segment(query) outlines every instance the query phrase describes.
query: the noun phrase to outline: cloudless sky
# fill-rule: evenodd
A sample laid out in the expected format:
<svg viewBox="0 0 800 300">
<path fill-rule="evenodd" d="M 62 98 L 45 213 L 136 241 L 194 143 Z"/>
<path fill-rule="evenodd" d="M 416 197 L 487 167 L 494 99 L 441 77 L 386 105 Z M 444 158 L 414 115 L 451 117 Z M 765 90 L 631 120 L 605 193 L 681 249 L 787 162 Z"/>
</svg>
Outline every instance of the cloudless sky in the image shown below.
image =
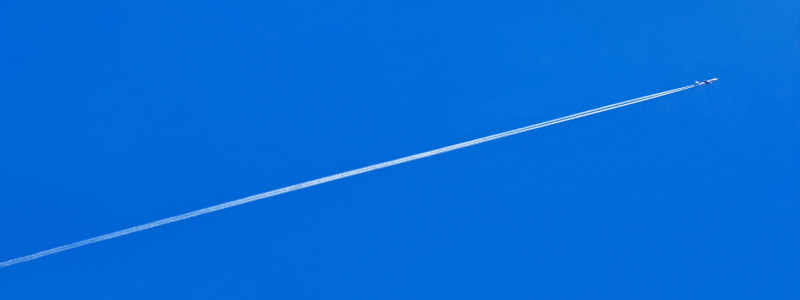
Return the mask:
<svg viewBox="0 0 800 300">
<path fill-rule="evenodd" d="M 718 83 L 481 145 L 318 186 L 0 269 L 0 299 L 750 299 L 800 299 L 800 2 L 783 0 L 747 1 L 486 1 L 429 1 L 418 3 L 375 1 L 87 1 L 79 3 L 13 0 L 0 2 L 0 262 L 9 259 L 227 201 L 614 103 L 719 77 Z"/>
</svg>

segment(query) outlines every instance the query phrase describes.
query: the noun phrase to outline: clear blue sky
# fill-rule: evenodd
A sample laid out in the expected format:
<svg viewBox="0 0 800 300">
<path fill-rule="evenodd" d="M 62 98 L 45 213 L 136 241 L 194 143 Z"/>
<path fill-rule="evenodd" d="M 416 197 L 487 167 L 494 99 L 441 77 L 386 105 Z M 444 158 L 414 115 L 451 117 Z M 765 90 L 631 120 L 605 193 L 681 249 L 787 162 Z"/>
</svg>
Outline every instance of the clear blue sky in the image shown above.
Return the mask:
<svg viewBox="0 0 800 300">
<path fill-rule="evenodd" d="M 607 4 L 590 1 L 549 0 L 523 2 L 469 1 L 402 3 L 281 1 L 219 2 L 115 1 L 81 2 L 3 1 L 0 5 L 0 261 L 265 191 L 690 84 L 695 80 L 720 77 L 719 83 L 462 150 L 350 178 L 58 254 L 0 270 L 0 299 L 664 299 L 800 299 L 800 1 L 631 1 Z"/>
</svg>

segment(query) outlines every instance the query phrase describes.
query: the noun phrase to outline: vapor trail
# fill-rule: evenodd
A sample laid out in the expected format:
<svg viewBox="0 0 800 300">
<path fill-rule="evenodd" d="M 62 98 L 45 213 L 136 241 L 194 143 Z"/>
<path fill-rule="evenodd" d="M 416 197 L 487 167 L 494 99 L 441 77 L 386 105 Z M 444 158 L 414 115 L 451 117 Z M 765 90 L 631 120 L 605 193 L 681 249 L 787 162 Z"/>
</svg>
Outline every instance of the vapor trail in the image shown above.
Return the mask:
<svg viewBox="0 0 800 300">
<path fill-rule="evenodd" d="M 594 114 L 645 101 L 692 88 L 697 85 L 691 85 L 675 89 L 609 105 L 556 119 L 504 132 L 473 140 L 433 150 L 357 169 L 317 179 L 232 201 L 156 221 L 103 235 L 13 259 L 0 263 L 0 268 L 6 267 L 75 248 L 163 225 L 251 202 L 316 185 L 363 173 L 427 157 L 467 147 L 528 131 Z"/>
</svg>

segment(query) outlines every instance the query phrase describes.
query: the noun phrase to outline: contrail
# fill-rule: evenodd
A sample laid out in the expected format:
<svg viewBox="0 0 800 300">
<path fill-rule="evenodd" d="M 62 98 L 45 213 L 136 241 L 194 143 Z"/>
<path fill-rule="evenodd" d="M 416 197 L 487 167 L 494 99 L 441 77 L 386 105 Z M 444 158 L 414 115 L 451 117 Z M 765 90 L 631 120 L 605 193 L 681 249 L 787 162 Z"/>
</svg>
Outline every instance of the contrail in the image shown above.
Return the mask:
<svg viewBox="0 0 800 300">
<path fill-rule="evenodd" d="M 282 194 L 371 171 L 447 152 L 498 139 L 536 129 L 606 111 L 633 104 L 689 89 L 699 85 L 695 84 L 659 93 L 617 103 L 544 122 L 492 135 L 477 139 L 417 154 L 341 173 L 317 179 L 224 203 L 182 214 L 122 230 L 88 239 L 13 259 L 0 263 L 0 268 L 6 267 L 75 248 L 156 227 L 205 214 Z"/>
</svg>

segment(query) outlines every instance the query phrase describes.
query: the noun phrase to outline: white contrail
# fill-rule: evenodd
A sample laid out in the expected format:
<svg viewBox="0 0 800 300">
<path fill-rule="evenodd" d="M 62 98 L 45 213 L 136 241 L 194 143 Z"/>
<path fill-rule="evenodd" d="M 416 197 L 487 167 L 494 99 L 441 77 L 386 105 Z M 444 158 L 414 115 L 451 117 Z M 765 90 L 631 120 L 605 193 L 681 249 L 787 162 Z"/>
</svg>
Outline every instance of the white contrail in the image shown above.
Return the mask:
<svg viewBox="0 0 800 300">
<path fill-rule="evenodd" d="M 505 137 L 582 117 L 633 104 L 674 93 L 695 87 L 695 85 L 688 86 L 638 98 L 617 103 L 579 113 L 485 137 L 445 147 L 393 160 L 341 173 L 294 185 L 232 201 L 137 226 L 73 243 L 13 259 L 0 263 L 0 268 L 6 267 L 75 248 L 163 225 L 228 208 L 312 186 L 371 171 L 447 152 Z"/>
</svg>

